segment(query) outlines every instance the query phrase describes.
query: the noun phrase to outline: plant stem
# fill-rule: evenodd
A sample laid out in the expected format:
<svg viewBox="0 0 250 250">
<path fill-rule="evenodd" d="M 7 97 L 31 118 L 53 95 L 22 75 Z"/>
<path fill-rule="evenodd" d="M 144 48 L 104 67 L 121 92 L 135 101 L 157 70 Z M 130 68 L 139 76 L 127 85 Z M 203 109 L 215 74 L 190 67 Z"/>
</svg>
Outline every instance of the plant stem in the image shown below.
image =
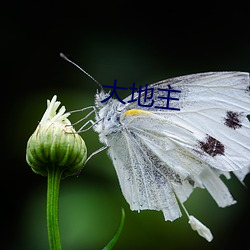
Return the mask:
<svg viewBox="0 0 250 250">
<path fill-rule="evenodd" d="M 59 204 L 59 192 L 61 176 L 63 171 L 58 167 L 53 166 L 55 167 L 49 167 L 48 170 L 47 194 L 47 220 L 48 238 L 49 242 L 50 250 L 61 250 L 60 234 L 59 227 L 59 210 L 58 212 Z"/>
</svg>

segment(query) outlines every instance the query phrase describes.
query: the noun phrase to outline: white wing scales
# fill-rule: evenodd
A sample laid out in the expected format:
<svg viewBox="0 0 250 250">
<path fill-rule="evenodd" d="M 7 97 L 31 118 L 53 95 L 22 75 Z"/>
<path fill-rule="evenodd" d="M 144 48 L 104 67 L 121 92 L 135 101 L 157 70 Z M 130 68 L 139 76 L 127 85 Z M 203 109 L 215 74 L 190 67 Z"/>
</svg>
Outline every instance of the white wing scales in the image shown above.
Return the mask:
<svg viewBox="0 0 250 250">
<path fill-rule="evenodd" d="M 152 163 L 154 163 L 153 159 L 146 155 L 142 147 L 138 145 L 138 141 L 130 135 L 128 139 L 125 132 L 122 139 L 121 135 L 113 138 L 110 143 L 109 153 L 113 161 L 116 170 L 123 194 L 130 206 L 131 210 L 136 210 L 138 211 L 147 209 L 163 211 L 165 218 L 172 221 L 181 216 L 181 214 L 173 189 L 171 188 L 171 184 L 169 180 L 169 176 L 162 176 Z M 127 144 L 125 148 L 122 144 L 125 140 Z M 116 149 L 114 150 L 114 145 L 116 145 Z M 122 151 L 122 153 L 116 153 Z"/>
<path fill-rule="evenodd" d="M 226 173 L 232 170 L 241 182 L 250 170 L 250 123 L 246 117 L 250 112 L 250 91 L 248 74 L 239 72 L 213 72 L 211 73 L 197 74 L 165 80 L 151 85 L 155 88 L 154 97 L 155 104 L 161 106 L 165 103 L 161 99 L 157 99 L 157 88 L 167 88 L 169 84 L 173 89 L 181 90 L 180 94 L 173 93 L 172 97 L 179 98 L 179 101 L 170 101 L 170 107 L 178 107 L 180 111 L 150 108 L 138 106 L 136 102 L 128 104 L 125 111 L 120 118 L 120 123 L 125 127 L 122 131 L 108 135 L 107 140 L 109 147 L 109 153 L 112 159 L 118 176 L 122 191 L 132 210 L 141 210 L 145 209 L 162 210 L 166 220 L 173 220 L 181 216 L 181 214 L 176 197 L 183 203 L 189 196 L 195 187 L 206 188 L 219 206 L 224 207 L 235 203 L 227 187 L 220 178 L 221 173 L 229 177 Z M 138 112 L 132 115 L 125 112 L 132 109 L 149 111 L 151 113 L 143 112 Z M 129 101 L 132 96 L 128 96 L 124 101 Z"/>
<path fill-rule="evenodd" d="M 208 135 L 216 140 L 210 140 L 210 147 L 215 146 L 215 152 L 207 150 L 213 157 L 210 157 L 206 154 L 203 155 L 214 167 L 224 171 L 234 171 L 249 166 L 250 130 L 250 124 L 246 116 L 250 113 L 250 103 L 249 76 L 247 73 L 237 72 L 219 72 L 215 73 L 211 73 L 206 73 L 190 75 L 166 80 L 153 84 L 154 89 L 161 88 L 166 88 L 170 83 L 172 88 L 182 91 L 178 97 L 180 101 L 174 101 L 173 106 L 179 105 L 180 111 L 163 110 L 152 108 L 146 108 L 135 106 L 135 103 L 128 105 L 128 109 L 135 109 L 133 108 L 145 109 L 167 119 L 170 122 L 187 130 L 192 131 L 195 135 L 196 139 L 203 143 L 203 149 L 209 146 Z M 221 143 L 221 148 L 216 154 L 216 141 Z M 155 92 L 155 102 L 157 102 L 157 96 L 158 92 Z M 178 133 L 175 134 L 181 138 Z"/>
<path fill-rule="evenodd" d="M 143 115 L 137 119 L 138 123 L 134 128 L 128 122 L 128 130 L 132 132 L 140 143 L 140 147 L 144 148 L 144 152 L 150 152 L 150 154 L 155 156 L 158 160 L 155 160 L 154 168 L 162 175 L 162 178 L 168 178 L 180 201 L 183 202 L 189 197 L 194 187 L 205 187 L 213 197 L 219 206 L 223 207 L 234 203 L 233 197 L 231 195 L 226 186 L 219 177 L 220 171 L 215 169 L 211 169 L 211 165 L 199 158 L 200 154 L 196 155 L 192 150 L 192 146 L 195 150 L 195 134 L 190 131 L 186 131 L 186 134 L 180 132 L 172 125 L 165 120 L 157 120 L 156 116 L 153 120 L 156 122 L 149 121 L 149 123 L 145 122 L 146 117 L 144 114 L 144 122 L 142 119 Z M 172 136 L 168 129 L 170 127 L 182 136 L 178 140 Z M 148 157 L 145 153 L 144 153 L 144 157 Z M 168 169 L 168 171 L 164 171 L 164 169 Z"/>
<path fill-rule="evenodd" d="M 168 143 L 173 144 L 164 134 L 156 140 L 153 130 L 151 137 L 146 133 L 136 133 L 137 137 L 123 135 L 124 139 L 120 135 L 116 137 L 115 141 L 110 140 L 110 147 L 109 152 L 114 164 L 124 196 L 130 205 L 131 209 L 140 211 L 145 209 L 158 210 L 162 211 L 166 220 L 172 221 L 181 216 L 180 210 L 174 194 L 176 194 L 179 200 L 183 202 L 187 199 L 192 192 L 194 187 L 206 188 L 219 206 L 223 207 L 236 203 L 226 186 L 219 177 L 220 173 L 216 170 L 212 170 L 208 165 L 193 157 L 189 152 L 184 150 L 176 144 L 174 148 L 168 147 Z M 125 132 L 135 134 L 130 127 L 130 132 Z M 123 145 L 124 141 L 128 145 Z M 118 149 L 116 145 L 120 145 Z"/>
</svg>

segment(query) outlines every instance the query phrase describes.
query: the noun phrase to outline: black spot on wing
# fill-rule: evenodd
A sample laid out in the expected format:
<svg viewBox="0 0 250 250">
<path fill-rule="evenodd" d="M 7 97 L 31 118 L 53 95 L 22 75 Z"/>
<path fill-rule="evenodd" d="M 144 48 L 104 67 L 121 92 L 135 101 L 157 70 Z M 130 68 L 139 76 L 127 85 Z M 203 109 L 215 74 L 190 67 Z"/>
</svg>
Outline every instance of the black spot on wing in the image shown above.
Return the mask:
<svg viewBox="0 0 250 250">
<path fill-rule="evenodd" d="M 237 129 L 241 127 L 242 125 L 241 126 L 241 121 L 242 113 L 230 111 L 227 111 L 226 117 L 224 119 L 224 124 L 228 127 L 233 129 Z"/>
<path fill-rule="evenodd" d="M 199 144 L 200 148 L 205 152 L 211 156 L 214 157 L 217 155 L 224 155 L 224 150 L 225 152 L 224 146 L 221 142 L 212 137 L 208 135 L 207 136 L 204 141 L 200 141 Z"/>
</svg>

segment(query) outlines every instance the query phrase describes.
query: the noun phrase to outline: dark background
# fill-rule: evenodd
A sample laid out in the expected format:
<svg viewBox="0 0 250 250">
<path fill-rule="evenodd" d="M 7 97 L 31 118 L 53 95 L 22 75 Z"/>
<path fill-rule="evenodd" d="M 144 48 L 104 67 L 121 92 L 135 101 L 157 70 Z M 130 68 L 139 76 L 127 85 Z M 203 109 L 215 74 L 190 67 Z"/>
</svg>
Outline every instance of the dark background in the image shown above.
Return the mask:
<svg viewBox="0 0 250 250">
<path fill-rule="evenodd" d="M 188 4 L 164 2 L 107 1 L 95 2 L 54 1 L 28 2 L 21 1 L 1 4 L 1 70 L 2 156 L 2 203 L 1 243 L 4 249 L 48 249 L 45 208 L 46 204 L 46 178 L 33 173 L 25 160 L 26 144 L 29 137 L 34 131 L 46 108 L 46 99 L 51 99 L 55 93 L 68 111 L 92 105 L 97 85 L 89 78 L 58 56 L 62 51 L 103 84 L 110 85 L 117 78 L 119 86 L 144 85 L 170 77 L 199 72 L 229 70 L 250 71 L 250 50 L 248 5 L 234 2 L 219 6 L 216 1 Z M 233 245 L 241 249 L 248 249 L 247 242 L 249 235 L 249 191 L 234 178 L 225 181 L 238 202 L 234 206 L 222 209 L 218 207 L 205 190 L 196 190 L 185 204 L 189 212 L 206 224 L 212 231 L 214 239 L 210 244 L 190 229 L 185 216 L 173 222 L 165 222 L 161 212 L 153 211 L 131 212 L 121 193 L 115 171 L 104 151 L 89 161 L 79 177 L 71 177 L 62 181 L 60 195 L 60 224 L 63 250 L 100 249 L 110 240 L 120 222 L 121 206 L 125 208 L 126 216 L 125 225 L 120 238 L 114 249 L 225 249 Z M 89 154 L 102 146 L 94 132 L 90 131 L 82 135 L 87 145 Z M 129 94 L 125 91 L 120 93 L 122 98 Z M 250 186 L 249 175 L 246 179 L 246 186 Z M 75 115 L 70 120 L 75 121 L 80 118 Z"/>
</svg>

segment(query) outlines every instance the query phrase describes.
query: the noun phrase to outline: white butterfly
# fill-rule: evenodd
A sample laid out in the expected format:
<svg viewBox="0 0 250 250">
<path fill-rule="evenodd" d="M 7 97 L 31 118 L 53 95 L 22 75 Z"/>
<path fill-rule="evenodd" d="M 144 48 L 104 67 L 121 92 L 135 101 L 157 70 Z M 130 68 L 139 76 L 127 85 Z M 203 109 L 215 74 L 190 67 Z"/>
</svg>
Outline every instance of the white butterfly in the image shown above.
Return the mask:
<svg viewBox="0 0 250 250">
<path fill-rule="evenodd" d="M 157 105 L 162 106 L 162 99 L 157 98 L 158 88 L 165 89 L 170 85 L 172 89 L 178 90 L 182 93 L 172 93 L 172 97 L 179 98 L 179 101 L 170 100 L 170 106 L 181 109 L 180 111 L 138 106 L 137 102 L 127 103 L 132 97 L 127 97 L 124 101 L 125 105 L 117 100 L 111 98 L 105 103 L 100 102 L 108 96 L 103 90 L 96 95 L 96 122 L 93 128 L 99 135 L 100 141 L 108 148 L 108 152 L 113 162 L 123 194 L 132 210 L 161 210 L 166 220 L 173 221 L 182 215 L 177 200 L 183 205 L 195 187 L 206 188 L 220 208 L 236 203 L 228 189 L 219 176 L 224 174 L 228 179 L 232 171 L 241 182 L 250 170 L 250 123 L 247 117 L 250 113 L 250 89 L 248 73 L 236 72 L 211 72 L 189 75 L 160 81 L 149 86 L 154 88 L 155 94 L 153 100 Z M 184 209 L 189 217 L 192 228 L 208 240 L 212 240 L 212 235 L 208 229 L 196 219 L 188 214 L 185 208 Z M 146 104 L 150 103 L 153 99 L 146 99 Z M 138 98 L 137 92 L 133 98 Z"/>
<path fill-rule="evenodd" d="M 192 229 L 196 231 L 210 242 L 213 237 L 209 229 L 193 216 L 189 214 L 183 204 L 196 187 L 205 188 L 220 207 L 225 207 L 236 202 L 230 193 L 227 187 L 219 177 L 223 175 L 229 178 L 231 171 L 241 182 L 250 171 L 250 121 L 247 117 L 250 113 L 250 91 L 249 74 L 241 72 L 209 72 L 173 78 L 161 81 L 148 86 L 154 89 L 153 100 L 142 95 L 140 96 L 148 106 L 154 101 L 154 107 L 143 107 L 138 105 L 138 93 L 130 96 L 123 100 L 126 104 L 122 103 L 116 99 L 110 98 L 106 103 L 101 102 L 110 95 L 102 90 L 96 96 L 94 110 L 82 119 L 86 119 L 92 112 L 96 112 L 96 122 L 89 121 L 84 126 L 90 122 L 97 133 L 104 147 L 90 155 L 88 159 L 105 148 L 107 148 L 117 173 L 122 192 L 130 206 L 131 210 L 161 210 L 166 220 L 172 221 L 182 216 L 179 205 L 180 203 L 189 219 Z M 159 98 L 162 94 L 161 89 L 170 89 L 182 91 L 171 94 L 171 98 L 177 98 L 169 101 L 169 106 L 181 111 L 155 108 L 155 106 L 165 106 L 168 100 Z M 91 76 L 63 55 L 62 57 L 72 63 L 94 80 Z M 133 102 L 129 102 L 132 98 L 137 100 Z"/>
</svg>

